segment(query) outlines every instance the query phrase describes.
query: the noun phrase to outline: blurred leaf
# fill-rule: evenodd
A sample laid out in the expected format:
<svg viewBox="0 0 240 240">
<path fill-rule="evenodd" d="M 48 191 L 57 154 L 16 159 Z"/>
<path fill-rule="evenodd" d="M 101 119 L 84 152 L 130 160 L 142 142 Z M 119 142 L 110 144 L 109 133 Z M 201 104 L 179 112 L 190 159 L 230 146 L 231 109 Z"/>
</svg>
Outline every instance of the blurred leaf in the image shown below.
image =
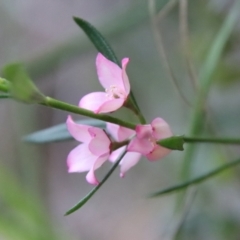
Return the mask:
<svg viewBox="0 0 240 240">
<path fill-rule="evenodd" d="M 5 79 L 0 77 L 0 91 L 7 93 L 8 93 L 10 88 L 10 84 L 8 80 Z"/>
<path fill-rule="evenodd" d="M 111 47 L 102 35 L 96 28 L 86 21 L 82 19 L 77 17 L 73 17 L 73 18 L 76 23 L 85 33 L 89 38 L 99 52 L 101 53 L 107 58 L 118 65 L 121 66 L 121 65 L 114 52 Z"/>
<path fill-rule="evenodd" d="M 55 142 L 64 141 L 72 139 L 72 137 L 68 131 L 65 123 L 64 123 L 42 130 L 38 131 L 24 137 L 23 140 L 27 142 L 36 143 L 46 143 Z M 94 126 L 100 128 L 104 128 L 106 127 L 106 123 L 102 121 L 98 120 L 89 119 L 85 120 L 82 120 L 76 121 L 77 123 L 87 125 Z"/>
<path fill-rule="evenodd" d="M 230 168 L 231 168 L 239 164 L 240 164 L 240 159 L 236 159 L 238 160 L 232 161 L 219 167 L 214 170 L 207 173 L 201 176 L 177 185 L 161 190 L 150 195 L 150 197 L 157 197 L 166 194 L 175 192 L 181 190 L 183 190 L 188 187 L 192 185 L 198 184 L 209 179 L 210 178 L 215 176 Z"/>
<path fill-rule="evenodd" d="M 238 66 L 234 65 L 222 60 L 218 65 L 218 71 L 215 72 L 213 78 L 217 80 L 218 83 L 222 85 L 222 87 L 230 87 L 228 86 L 240 80 L 240 70 Z"/>
<path fill-rule="evenodd" d="M 10 98 L 10 95 L 8 94 L 0 94 L 0 99 Z"/>
<path fill-rule="evenodd" d="M 44 209 L 42 204 L 39 200 L 39 198 L 35 197 L 32 193 L 28 192 L 12 174 L 6 171 L 3 166 L 1 166 L 0 175 L 0 201 L 2 212 L 1 210 L 0 223 L 0 237 L 2 233 L 6 237 L 3 239 L 15 240 L 25 240 L 60 239 L 55 234 L 53 226 L 49 220 L 47 211 Z"/>
<path fill-rule="evenodd" d="M 21 64 L 15 63 L 17 64 L 10 64 L 5 66 L 2 71 L 5 78 L 6 78 L 11 82 L 10 87 L 10 92 L 11 96 L 18 100 L 28 103 L 38 103 L 43 101 L 44 97 L 33 83 L 29 77 L 25 70 Z"/>
</svg>

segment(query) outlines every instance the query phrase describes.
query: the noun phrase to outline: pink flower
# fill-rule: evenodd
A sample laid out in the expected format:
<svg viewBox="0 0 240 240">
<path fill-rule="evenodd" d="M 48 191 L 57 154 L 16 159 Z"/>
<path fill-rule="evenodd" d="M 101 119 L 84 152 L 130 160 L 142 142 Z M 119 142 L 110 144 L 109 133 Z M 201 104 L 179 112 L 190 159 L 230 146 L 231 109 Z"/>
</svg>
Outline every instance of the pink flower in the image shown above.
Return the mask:
<svg viewBox="0 0 240 240">
<path fill-rule="evenodd" d="M 171 152 L 171 150 L 163 147 L 157 144 L 156 141 L 166 138 L 170 137 L 173 135 L 171 130 L 168 124 L 163 119 L 159 118 L 155 118 L 152 122 L 151 124 L 145 125 L 137 125 L 136 130 L 136 137 L 132 140 L 128 146 L 127 150 L 131 152 L 138 152 L 146 156 L 150 161 L 154 161 L 164 157 L 165 156 Z"/>
<path fill-rule="evenodd" d="M 128 77 L 126 73 L 126 69 L 129 59 L 127 58 L 122 59 L 122 70 L 118 65 L 104 57 L 101 53 L 98 53 L 96 60 L 96 65 L 98 77 L 101 84 L 105 89 L 105 92 L 96 92 L 90 93 L 86 95 L 81 99 L 79 103 L 79 107 L 87 109 L 92 111 L 95 113 L 105 113 L 112 112 L 122 107 L 126 100 L 130 92 L 130 86 Z"/>
<path fill-rule="evenodd" d="M 107 130 L 115 140 L 120 142 L 126 140 L 135 135 L 135 131 L 118 125 L 110 123 L 107 123 Z M 141 154 L 137 152 L 127 152 L 122 159 L 120 163 L 120 177 L 124 177 L 127 171 L 138 163 L 141 157 Z M 122 147 L 112 152 L 109 158 L 110 162 L 115 162 L 126 149 L 127 145 Z"/>
<path fill-rule="evenodd" d="M 82 172 L 89 171 L 86 176 L 86 180 L 91 184 L 97 185 L 99 182 L 95 176 L 94 171 L 100 167 L 110 156 L 110 146 L 111 142 L 104 130 L 94 127 L 80 124 L 76 124 L 69 115 L 66 123 L 69 133 L 78 141 L 83 143 L 79 145 L 70 152 L 67 158 L 68 172 Z"/>
<path fill-rule="evenodd" d="M 69 115 L 66 122 L 68 130 L 73 137 L 78 141 L 82 143 L 72 150 L 69 154 L 67 158 L 68 172 L 83 172 L 88 171 L 88 174 L 86 176 L 86 180 L 91 184 L 98 185 L 99 183 L 95 175 L 95 170 L 102 166 L 102 165 L 108 158 L 111 162 L 115 162 L 122 154 L 126 149 L 126 145 L 116 150 L 111 153 L 111 141 L 103 129 L 98 128 L 86 125 L 76 124 Z M 107 129 L 108 133 L 112 136 L 114 140 L 122 142 L 128 139 L 135 134 L 135 131 L 115 124 L 107 123 Z M 127 152 L 120 162 L 121 168 L 120 172 L 120 176 L 123 177 L 126 172 L 132 167 L 140 160 L 141 154 L 136 152 Z"/>
</svg>

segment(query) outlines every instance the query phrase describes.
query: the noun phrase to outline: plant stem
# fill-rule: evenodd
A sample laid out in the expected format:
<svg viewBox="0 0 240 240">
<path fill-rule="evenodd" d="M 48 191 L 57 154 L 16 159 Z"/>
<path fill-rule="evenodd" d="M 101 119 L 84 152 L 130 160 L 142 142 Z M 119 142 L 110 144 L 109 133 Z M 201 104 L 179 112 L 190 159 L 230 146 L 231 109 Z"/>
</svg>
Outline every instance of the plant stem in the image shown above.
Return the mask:
<svg viewBox="0 0 240 240">
<path fill-rule="evenodd" d="M 240 139 L 238 138 L 239 139 L 231 138 L 208 138 L 204 137 L 206 138 L 198 137 L 187 137 L 183 136 L 183 139 L 185 143 L 209 143 L 226 144 L 240 144 Z"/>
<path fill-rule="evenodd" d="M 108 115 L 102 114 L 96 114 L 91 111 L 81 108 L 77 106 L 73 105 L 54 99 L 50 97 L 46 97 L 43 103 L 40 103 L 43 105 L 58 109 L 78 114 L 92 118 L 101 120 L 106 122 L 110 122 L 128 128 L 135 130 L 136 125 L 129 122 L 124 121 L 120 119 L 115 118 Z"/>
<path fill-rule="evenodd" d="M 196 135 L 200 135 L 203 128 L 204 122 L 204 110 L 207 97 L 213 80 L 212 76 L 215 69 L 220 58 L 224 48 L 237 21 L 239 13 L 239 1 L 236 1 L 225 20 L 222 26 L 214 40 L 208 55 L 203 66 L 199 76 L 199 83 L 201 83 L 199 87 L 199 92 L 197 96 L 196 101 L 194 105 L 194 110 L 192 116 L 191 125 L 189 134 L 193 136 Z M 193 144 L 186 149 L 181 173 L 182 179 L 187 179 L 190 175 L 192 164 L 194 158 L 195 148 Z"/>
</svg>

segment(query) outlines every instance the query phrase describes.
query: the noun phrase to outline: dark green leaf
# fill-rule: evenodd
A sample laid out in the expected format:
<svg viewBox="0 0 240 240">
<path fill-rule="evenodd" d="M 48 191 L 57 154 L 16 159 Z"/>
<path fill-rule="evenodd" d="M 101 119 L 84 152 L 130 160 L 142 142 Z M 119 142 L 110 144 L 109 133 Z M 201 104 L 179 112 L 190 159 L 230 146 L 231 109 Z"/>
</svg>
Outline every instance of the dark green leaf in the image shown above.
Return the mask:
<svg viewBox="0 0 240 240">
<path fill-rule="evenodd" d="M 73 18 L 76 23 L 85 33 L 94 45 L 98 51 L 104 55 L 107 58 L 113 62 L 114 62 L 120 66 L 121 66 L 120 63 L 111 47 L 102 35 L 96 28 L 86 21 L 82 19 L 77 17 L 73 17 Z"/>
<path fill-rule="evenodd" d="M 24 137 L 23 140 L 27 142 L 36 143 L 40 144 L 54 142 L 64 141 L 72 139 L 72 137 L 68 131 L 65 123 L 64 123 L 46 129 L 35 132 L 29 135 Z M 85 120 L 82 120 L 76 121 L 77 123 L 82 124 L 93 126 L 101 128 L 105 128 L 105 122 L 98 120 L 89 119 Z"/>
<path fill-rule="evenodd" d="M 14 98 L 18 100 L 22 101 L 26 103 L 38 103 L 43 101 L 44 99 L 44 95 L 40 93 L 40 92 L 29 77 L 25 70 L 21 64 L 16 63 L 14 64 L 10 64 L 5 66 L 2 71 L 5 78 L 9 80 L 11 84 L 9 85 L 10 89 L 10 95 Z"/>
</svg>

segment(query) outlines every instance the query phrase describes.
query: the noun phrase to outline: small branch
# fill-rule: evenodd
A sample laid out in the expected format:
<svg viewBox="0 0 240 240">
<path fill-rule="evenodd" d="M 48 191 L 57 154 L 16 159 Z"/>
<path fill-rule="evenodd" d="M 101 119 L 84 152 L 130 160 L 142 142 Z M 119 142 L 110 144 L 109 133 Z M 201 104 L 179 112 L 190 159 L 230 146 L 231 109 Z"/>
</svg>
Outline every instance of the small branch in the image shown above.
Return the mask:
<svg viewBox="0 0 240 240">
<path fill-rule="evenodd" d="M 207 143 L 224 144 L 240 144 L 240 139 L 232 138 L 210 138 L 194 137 L 187 137 L 183 136 L 183 139 L 185 143 Z"/>
<path fill-rule="evenodd" d="M 156 22 L 160 22 L 166 17 L 176 4 L 179 1 L 177 0 L 169 0 L 165 5 L 159 12 L 156 16 Z"/>
<path fill-rule="evenodd" d="M 81 108 L 77 106 L 66 103 L 49 97 L 46 97 L 43 103 L 40 103 L 43 105 L 58 109 L 78 114 L 92 118 L 101 120 L 106 122 L 110 122 L 128 128 L 135 130 L 136 125 L 129 122 L 124 121 L 120 119 L 115 118 L 108 115 L 102 114 L 96 114 L 91 111 Z"/>
<path fill-rule="evenodd" d="M 190 43 L 189 39 L 188 20 L 188 0 L 180 0 L 179 5 L 179 23 L 180 35 L 180 39 L 182 46 L 185 58 L 188 74 L 192 85 L 194 90 L 196 91 L 197 89 L 197 76 L 193 62 L 193 61 L 189 47 Z"/>
<path fill-rule="evenodd" d="M 150 15 L 152 28 L 156 42 L 157 49 L 161 58 L 164 67 L 167 74 L 167 75 L 175 88 L 176 91 L 180 97 L 186 104 L 186 105 L 191 106 L 190 102 L 188 100 L 182 92 L 177 80 L 171 67 L 166 53 L 161 34 L 160 30 L 159 30 L 157 21 L 155 17 L 155 0 L 148 0 L 149 11 Z"/>
</svg>

